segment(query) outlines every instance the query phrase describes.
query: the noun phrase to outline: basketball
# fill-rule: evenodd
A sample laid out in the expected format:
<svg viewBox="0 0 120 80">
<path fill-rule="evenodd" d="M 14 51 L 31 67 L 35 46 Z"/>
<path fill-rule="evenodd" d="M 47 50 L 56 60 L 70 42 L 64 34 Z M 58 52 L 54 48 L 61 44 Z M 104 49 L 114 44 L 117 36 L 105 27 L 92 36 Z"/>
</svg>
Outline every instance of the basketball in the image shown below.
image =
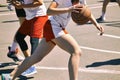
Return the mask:
<svg viewBox="0 0 120 80">
<path fill-rule="evenodd" d="M 83 6 L 79 12 L 74 12 L 74 10 L 71 14 L 72 20 L 76 23 L 80 25 L 82 25 L 86 23 L 90 20 L 91 12 L 89 8 L 85 6 Z"/>
</svg>

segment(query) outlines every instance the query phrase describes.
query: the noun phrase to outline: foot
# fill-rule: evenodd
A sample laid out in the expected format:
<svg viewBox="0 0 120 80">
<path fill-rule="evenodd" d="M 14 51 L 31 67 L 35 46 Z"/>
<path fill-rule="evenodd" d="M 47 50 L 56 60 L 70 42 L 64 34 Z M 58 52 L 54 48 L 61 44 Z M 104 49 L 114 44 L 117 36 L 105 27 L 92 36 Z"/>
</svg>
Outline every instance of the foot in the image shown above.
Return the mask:
<svg viewBox="0 0 120 80">
<path fill-rule="evenodd" d="M 35 67 L 33 66 L 32 66 L 20 75 L 25 76 L 27 76 L 37 73 L 37 71 Z"/>
<path fill-rule="evenodd" d="M 9 52 L 7 54 L 8 57 L 12 59 L 14 59 L 12 60 L 16 62 L 19 61 L 19 62 L 23 60 L 21 59 L 17 56 L 18 50 L 17 48 L 16 51 L 10 51 L 11 47 L 9 46 L 8 48 Z"/>
<path fill-rule="evenodd" d="M 96 21 L 100 23 L 101 22 L 105 22 L 105 17 L 104 19 L 101 15 L 101 17 L 96 19 Z"/>
<path fill-rule="evenodd" d="M 10 4 L 6 7 L 11 11 L 13 11 L 14 10 L 12 5 Z"/>
<path fill-rule="evenodd" d="M 6 74 L 1 74 L 1 76 L 2 80 L 12 80 L 12 78 L 9 73 L 4 73 Z"/>
</svg>

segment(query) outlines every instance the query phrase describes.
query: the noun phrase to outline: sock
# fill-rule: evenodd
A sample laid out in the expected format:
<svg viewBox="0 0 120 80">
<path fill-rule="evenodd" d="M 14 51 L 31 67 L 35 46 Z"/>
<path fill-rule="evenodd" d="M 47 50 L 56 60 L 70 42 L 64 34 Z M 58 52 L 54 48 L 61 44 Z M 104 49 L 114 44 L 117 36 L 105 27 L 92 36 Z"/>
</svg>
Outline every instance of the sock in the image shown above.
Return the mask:
<svg viewBox="0 0 120 80">
<path fill-rule="evenodd" d="M 101 17 L 104 18 L 105 18 L 105 13 L 103 11 Z"/>
<path fill-rule="evenodd" d="M 13 42 L 11 47 L 10 51 L 16 51 L 16 50 L 18 47 L 18 43 L 17 42 Z"/>
</svg>

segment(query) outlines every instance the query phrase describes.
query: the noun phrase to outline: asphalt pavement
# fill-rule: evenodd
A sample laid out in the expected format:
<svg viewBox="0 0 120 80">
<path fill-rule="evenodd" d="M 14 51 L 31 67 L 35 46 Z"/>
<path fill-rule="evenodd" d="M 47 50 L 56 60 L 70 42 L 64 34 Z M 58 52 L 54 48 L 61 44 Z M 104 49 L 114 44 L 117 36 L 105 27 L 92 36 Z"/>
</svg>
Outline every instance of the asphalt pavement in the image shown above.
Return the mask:
<svg viewBox="0 0 120 80">
<path fill-rule="evenodd" d="M 79 80 L 120 80 L 120 8 L 117 3 L 111 1 L 107 7 L 106 18 L 106 22 L 102 23 L 98 23 L 103 26 L 105 30 L 105 32 L 103 36 L 98 36 L 99 31 L 97 30 L 93 24 L 77 25 L 71 20 L 70 21 L 67 28 L 68 32 L 75 38 L 80 45 L 81 49 L 82 49 L 83 53 L 80 60 L 79 73 Z M 67 66 L 68 64 L 69 54 L 64 51 L 57 46 L 51 51 L 51 53 L 47 56 L 40 62 L 36 64 L 37 72 L 38 73 L 27 77 L 21 76 L 18 77 L 19 80 L 65 80 L 69 80 Z M 12 42 L 14 35 L 16 31 L 19 27 L 19 23 L 18 19 L 15 14 L 15 11 L 10 11 L 5 7 L 0 7 L 0 75 L 3 73 L 9 73 L 17 66 L 14 61 L 8 58 L 7 55 L 8 50 L 7 48 Z M 87 0 L 87 3 L 93 14 L 95 18 L 98 18 L 101 14 L 102 4 L 102 0 Z M 0 4 L 4 5 L 8 5 L 7 4 L 4 0 L 0 0 Z M 45 0 L 46 7 L 48 7 L 50 2 L 49 0 Z M 29 45 L 29 37 L 26 38 L 26 39 Z M 22 52 L 20 50 L 20 55 L 23 56 Z"/>
</svg>

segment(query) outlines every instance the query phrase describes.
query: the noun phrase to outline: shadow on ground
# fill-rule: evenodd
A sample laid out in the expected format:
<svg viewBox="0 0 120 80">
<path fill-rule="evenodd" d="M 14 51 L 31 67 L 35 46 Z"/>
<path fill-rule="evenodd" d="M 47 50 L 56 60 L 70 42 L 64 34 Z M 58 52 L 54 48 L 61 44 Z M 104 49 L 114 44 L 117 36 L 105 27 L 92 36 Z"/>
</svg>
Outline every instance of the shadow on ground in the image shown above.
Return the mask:
<svg viewBox="0 0 120 80">
<path fill-rule="evenodd" d="M 6 63 L 0 63 L 0 68 L 3 68 L 8 66 L 17 65 L 17 64 L 13 62 L 10 62 Z"/>
<path fill-rule="evenodd" d="M 87 68 L 90 67 L 97 67 L 107 65 L 120 65 L 120 59 L 114 59 L 110 60 L 101 62 L 95 62 L 91 64 L 86 66 Z"/>
<path fill-rule="evenodd" d="M 120 21 L 107 21 L 103 22 L 97 22 L 101 24 L 105 24 L 106 26 L 119 27 L 120 27 Z M 91 22 L 87 22 L 89 23 L 85 23 L 88 24 L 93 24 Z"/>
<path fill-rule="evenodd" d="M 0 10 L 0 12 L 9 12 L 11 10 Z"/>
<path fill-rule="evenodd" d="M 111 22 L 107 22 L 106 25 L 106 26 L 119 27 L 120 27 L 120 21 L 109 21 Z"/>
<path fill-rule="evenodd" d="M 20 20 L 10 20 L 8 21 L 4 21 L 1 23 L 9 23 L 14 22 L 18 22 Z"/>
</svg>

